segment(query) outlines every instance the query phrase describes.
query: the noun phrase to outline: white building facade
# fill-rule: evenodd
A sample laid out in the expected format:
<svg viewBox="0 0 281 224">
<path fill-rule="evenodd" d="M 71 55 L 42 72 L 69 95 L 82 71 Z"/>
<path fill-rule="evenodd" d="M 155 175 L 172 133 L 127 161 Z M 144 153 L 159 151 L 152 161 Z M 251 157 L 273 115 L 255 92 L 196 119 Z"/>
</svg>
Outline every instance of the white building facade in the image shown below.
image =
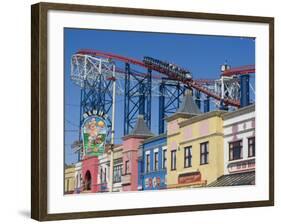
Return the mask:
<svg viewBox="0 0 281 224">
<path fill-rule="evenodd" d="M 224 174 L 234 174 L 250 172 L 255 172 L 255 155 L 256 157 L 255 149 L 255 105 L 251 105 L 232 112 L 227 113 L 223 115 L 224 139 Z"/>
<path fill-rule="evenodd" d="M 82 170 L 82 162 L 79 162 L 75 164 L 75 188 L 74 192 L 77 193 L 81 193 L 79 192 L 83 191 L 83 185 Z"/>
<path fill-rule="evenodd" d="M 121 177 L 122 179 L 123 161 L 122 153 L 123 149 L 123 145 L 114 148 L 113 160 L 114 158 L 113 179 L 113 192 L 118 192 L 122 191 L 122 184 Z"/>
<path fill-rule="evenodd" d="M 103 154 L 98 157 L 99 161 L 98 176 L 97 184 L 98 182 L 98 192 L 106 192 L 110 191 L 110 185 L 112 182 L 112 191 L 114 192 L 118 192 L 122 191 L 122 181 L 121 183 L 122 171 L 123 164 L 122 153 L 123 148 L 121 144 L 121 146 L 115 147 L 113 150 L 113 180 L 111 181 L 110 171 L 110 167 L 111 151 L 109 150 Z"/>
<path fill-rule="evenodd" d="M 106 154 L 108 153 L 103 153 L 98 157 L 99 161 L 98 173 L 98 177 L 97 181 L 98 185 L 98 192 L 108 192 L 109 190 L 110 178 L 109 180 L 110 166 L 110 155 Z"/>
</svg>

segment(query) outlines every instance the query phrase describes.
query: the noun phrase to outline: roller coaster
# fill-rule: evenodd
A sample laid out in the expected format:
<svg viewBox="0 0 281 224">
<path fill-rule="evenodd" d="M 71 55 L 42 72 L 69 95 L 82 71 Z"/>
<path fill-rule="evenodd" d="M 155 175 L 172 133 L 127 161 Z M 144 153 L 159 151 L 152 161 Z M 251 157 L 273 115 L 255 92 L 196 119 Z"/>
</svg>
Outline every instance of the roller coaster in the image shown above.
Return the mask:
<svg viewBox="0 0 281 224">
<path fill-rule="evenodd" d="M 201 108 L 201 102 L 203 102 L 204 112 L 210 111 L 210 99 L 218 109 L 233 109 L 246 106 L 251 103 L 250 95 L 250 91 L 255 92 L 249 80 L 250 76 L 255 78 L 255 65 L 249 65 L 235 68 L 231 68 L 227 65 L 223 65 L 221 71 L 219 78 L 215 80 L 201 79 L 194 79 L 194 75 L 187 69 L 176 64 L 151 57 L 145 56 L 143 60 L 139 60 L 111 53 L 95 50 L 83 49 L 72 55 L 71 62 L 71 80 L 81 87 L 80 125 L 83 121 L 83 113 L 94 109 L 103 111 L 107 114 L 112 109 L 113 97 L 113 83 L 117 84 L 117 89 L 116 94 L 124 95 L 124 135 L 128 134 L 133 127 L 138 114 L 143 114 L 149 128 L 151 125 L 151 113 L 152 97 L 159 97 L 158 120 L 158 130 L 159 134 L 165 132 L 165 117 L 175 112 L 178 108 L 185 93 L 186 89 L 192 90 L 195 101 L 199 108 Z"/>
</svg>

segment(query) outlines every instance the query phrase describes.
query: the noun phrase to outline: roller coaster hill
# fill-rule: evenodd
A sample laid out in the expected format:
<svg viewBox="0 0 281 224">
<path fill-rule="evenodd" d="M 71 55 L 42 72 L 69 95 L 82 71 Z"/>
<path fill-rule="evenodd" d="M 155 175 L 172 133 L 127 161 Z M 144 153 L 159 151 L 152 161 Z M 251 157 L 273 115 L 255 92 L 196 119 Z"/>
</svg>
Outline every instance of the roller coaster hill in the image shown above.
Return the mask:
<svg viewBox="0 0 281 224">
<path fill-rule="evenodd" d="M 222 65 L 221 72 L 217 79 L 195 79 L 195 75 L 188 70 L 174 63 L 164 61 L 148 56 L 143 57 L 143 61 L 111 53 L 95 50 L 80 50 L 72 56 L 71 63 L 71 79 L 81 87 L 80 114 L 80 126 L 83 121 L 83 114 L 88 111 L 93 110 L 100 110 L 109 115 L 109 127 L 113 125 L 112 116 L 115 112 L 115 94 L 122 98 L 124 102 L 123 109 L 123 135 L 128 135 L 133 128 L 137 118 L 138 114 L 142 114 L 149 128 L 151 128 L 151 118 L 158 117 L 158 134 L 165 133 L 165 117 L 166 117 L 176 112 L 180 105 L 183 97 L 187 89 L 191 90 L 195 102 L 202 112 L 207 112 L 213 109 L 228 110 L 234 110 L 248 105 L 254 103 L 255 99 L 254 80 L 255 82 L 255 65 L 249 65 L 233 68 L 226 64 Z M 158 106 L 154 102 L 151 97 L 157 98 Z M 153 101 L 153 111 L 152 108 L 152 100 Z"/>
</svg>

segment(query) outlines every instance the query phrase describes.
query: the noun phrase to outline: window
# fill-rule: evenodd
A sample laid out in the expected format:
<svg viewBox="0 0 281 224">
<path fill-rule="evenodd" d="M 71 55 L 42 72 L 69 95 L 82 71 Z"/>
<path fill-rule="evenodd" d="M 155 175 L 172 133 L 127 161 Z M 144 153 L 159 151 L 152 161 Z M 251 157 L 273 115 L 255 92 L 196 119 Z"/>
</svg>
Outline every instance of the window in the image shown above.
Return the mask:
<svg viewBox="0 0 281 224">
<path fill-rule="evenodd" d="M 172 150 L 174 151 L 171 151 L 171 170 L 176 170 L 176 150 Z"/>
<path fill-rule="evenodd" d="M 154 171 L 157 171 L 158 169 L 158 152 L 154 152 Z"/>
<path fill-rule="evenodd" d="M 106 183 L 107 181 L 107 170 L 105 166 L 104 171 L 104 178 L 103 183 Z"/>
<path fill-rule="evenodd" d="M 252 138 L 248 138 L 248 157 L 254 157 L 255 155 L 255 137 L 250 137 Z"/>
<path fill-rule="evenodd" d="M 103 183 L 103 170 L 104 169 L 100 168 L 100 183 Z"/>
<path fill-rule="evenodd" d="M 70 191 L 69 190 L 69 179 L 67 179 L 67 181 L 66 192 Z"/>
<path fill-rule="evenodd" d="M 229 143 L 229 159 L 230 161 L 235 160 L 242 159 L 242 140 L 238 141 Z"/>
<path fill-rule="evenodd" d="M 167 168 L 167 157 L 166 153 L 167 155 L 167 151 L 165 148 L 162 153 L 163 153 L 162 158 L 163 158 L 162 163 L 162 168 L 165 169 Z"/>
<path fill-rule="evenodd" d="M 77 174 L 76 176 L 76 184 L 75 185 L 77 189 L 79 185 L 78 181 L 78 177 L 79 178 Z"/>
<path fill-rule="evenodd" d="M 150 172 L 150 154 L 146 154 L 146 172 Z"/>
<path fill-rule="evenodd" d="M 200 146 L 200 163 L 201 165 L 208 164 L 209 162 L 209 151 L 208 142 L 203 142 L 205 143 L 201 143 Z"/>
<path fill-rule="evenodd" d="M 117 183 L 121 182 L 122 167 L 122 164 L 114 166 L 113 175 L 113 183 Z"/>
<path fill-rule="evenodd" d="M 130 168 L 129 165 L 129 160 L 125 161 L 125 176 L 127 173 L 128 175 L 130 171 L 129 168 Z"/>
<path fill-rule="evenodd" d="M 188 148 L 187 146 L 184 150 L 184 166 L 185 168 L 193 166 L 192 165 L 192 148 L 190 145 Z"/>
</svg>

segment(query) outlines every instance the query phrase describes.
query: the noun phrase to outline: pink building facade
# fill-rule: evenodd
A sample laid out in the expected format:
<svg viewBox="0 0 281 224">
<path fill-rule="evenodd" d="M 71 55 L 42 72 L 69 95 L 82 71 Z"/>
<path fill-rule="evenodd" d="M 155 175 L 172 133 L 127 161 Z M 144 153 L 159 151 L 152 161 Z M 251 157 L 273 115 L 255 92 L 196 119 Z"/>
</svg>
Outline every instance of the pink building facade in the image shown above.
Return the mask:
<svg viewBox="0 0 281 224">
<path fill-rule="evenodd" d="M 92 192 L 94 193 L 98 192 L 98 168 L 99 162 L 98 157 L 87 157 L 89 158 L 84 158 L 82 162 L 82 170 L 83 186 L 84 191 Z"/>
<path fill-rule="evenodd" d="M 137 191 L 138 189 L 138 153 L 140 145 L 142 144 L 144 140 L 148 138 L 153 136 L 153 135 L 149 130 L 146 124 L 145 123 L 143 116 L 139 115 L 136 125 L 132 132 L 128 135 L 123 137 L 123 159 L 122 190 L 125 191 Z"/>
</svg>

